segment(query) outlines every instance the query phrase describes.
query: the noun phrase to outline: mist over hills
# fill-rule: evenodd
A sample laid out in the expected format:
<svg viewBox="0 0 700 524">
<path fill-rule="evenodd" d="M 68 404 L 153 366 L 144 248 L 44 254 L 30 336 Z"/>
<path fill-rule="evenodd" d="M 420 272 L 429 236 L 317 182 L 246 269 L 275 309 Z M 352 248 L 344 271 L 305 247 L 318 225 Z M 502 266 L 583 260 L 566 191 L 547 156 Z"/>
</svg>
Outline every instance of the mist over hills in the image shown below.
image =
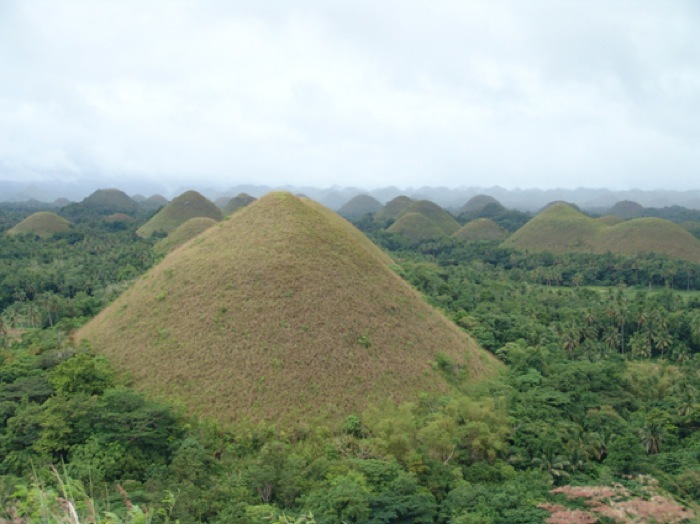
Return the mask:
<svg viewBox="0 0 700 524">
<path fill-rule="evenodd" d="M 457 210 L 476 195 L 487 195 L 496 199 L 507 208 L 534 212 L 553 201 L 561 200 L 573 203 L 586 210 L 600 213 L 620 201 L 634 201 L 645 207 L 663 207 L 677 205 L 700 210 L 700 189 L 684 191 L 672 190 L 612 190 L 603 188 L 549 189 L 507 189 L 499 186 L 489 187 L 465 185 L 456 188 L 423 186 L 416 188 L 400 188 L 393 186 L 368 190 L 357 187 L 347 187 L 333 186 L 324 188 L 292 185 L 277 186 L 242 184 L 226 187 L 176 186 L 165 183 L 122 181 L 112 181 L 108 183 L 102 179 L 82 179 L 67 181 L 56 180 L 37 182 L 0 180 L 0 202 L 21 202 L 32 199 L 50 203 L 59 198 L 67 198 L 72 201 L 80 201 L 95 190 L 109 186 L 115 186 L 129 194 L 161 194 L 171 199 L 189 189 L 194 189 L 212 200 L 223 197 L 233 197 L 243 192 L 258 198 L 274 190 L 282 190 L 305 195 L 336 211 L 358 194 L 367 194 L 383 204 L 398 196 L 404 195 L 416 200 L 430 200 L 450 210 Z"/>
</svg>

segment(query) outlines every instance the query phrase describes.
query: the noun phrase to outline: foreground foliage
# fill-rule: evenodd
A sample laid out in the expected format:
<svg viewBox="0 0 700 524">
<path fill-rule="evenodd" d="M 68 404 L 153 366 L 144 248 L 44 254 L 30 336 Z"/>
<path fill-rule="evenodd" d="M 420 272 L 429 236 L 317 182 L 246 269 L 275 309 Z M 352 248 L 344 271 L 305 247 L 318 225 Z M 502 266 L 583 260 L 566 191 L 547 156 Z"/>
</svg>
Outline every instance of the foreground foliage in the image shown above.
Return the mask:
<svg viewBox="0 0 700 524">
<path fill-rule="evenodd" d="M 670 512 L 676 500 L 696 514 L 700 492 L 700 323 L 698 294 L 671 288 L 698 289 L 696 266 L 652 258 L 626 259 L 607 256 L 522 255 L 484 243 L 475 246 L 453 241 L 425 243 L 409 250 L 393 237 L 380 238 L 399 258 L 401 274 L 509 366 L 501 377 L 477 388 L 464 386 L 463 371 L 445 353 L 435 358 L 434 369 L 456 387 L 450 396 L 425 395 L 414 403 L 384 403 L 350 416 L 333 428 L 299 424 L 282 427 L 221 427 L 212 421 L 186 418 L 178 408 L 136 394 L 106 360 L 70 343 L 69 333 L 113 296 L 115 287 L 139 274 L 155 260 L 148 242 L 135 238 L 129 230 L 103 230 L 79 230 L 80 240 L 60 235 L 48 240 L 3 237 L 0 247 L 0 292 L 5 329 L 0 338 L 0 518 L 15 522 L 64 522 L 401 523 L 536 523 L 563 512 L 570 521 L 589 510 L 576 494 L 590 494 L 596 485 L 628 494 L 640 512 L 663 496 Z M 688 510 L 675 509 L 679 522 L 695 519 Z"/>
</svg>

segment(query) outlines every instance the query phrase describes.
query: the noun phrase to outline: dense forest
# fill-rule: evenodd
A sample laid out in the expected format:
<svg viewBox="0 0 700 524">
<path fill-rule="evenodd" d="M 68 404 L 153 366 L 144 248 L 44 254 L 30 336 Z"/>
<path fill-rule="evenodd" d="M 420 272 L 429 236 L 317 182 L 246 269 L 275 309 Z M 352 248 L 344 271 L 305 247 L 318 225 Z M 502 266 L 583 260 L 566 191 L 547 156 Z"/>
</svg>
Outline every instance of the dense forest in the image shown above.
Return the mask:
<svg viewBox="0 0 700 524">
<path fill-rule="evenodd" d="M 74 345 L 70 335 L 158 260 L 154 242 L 134 234 L 143 221 L 126 224 L 84 219 L 69 232 L 43 239 L 30 235 L 0 236 L 0 509 L 0 522 L 38 522 L 403 523 L 513 523 L 566 522 L 622 522 L 630 515 L 658 522 L 694 521 L 700 495 L 700 266 L 655 256 L 625 257 L 610 255 L 527 253 L 499 247 L 497 242 L 465 242 L 450 238 L 414 244 L 360 221 L 370 237 L 396 260 L 395 271 L 508 366 L 497 378 L 477 385 L 468 382 L 468 372 L 443 355 L 433 363 L 455 388 L 449 396 L 423 395 L 416 403 L 387 403 L 350 415 L 338 426 L 228 426 L 186 416 L 182 408 L 143 396 L 130 388 L 130 381 L 87 345 Z M 4 230 L 29 213 L 21 209 L 7 209 L 0 216 Z"/>
</svg>

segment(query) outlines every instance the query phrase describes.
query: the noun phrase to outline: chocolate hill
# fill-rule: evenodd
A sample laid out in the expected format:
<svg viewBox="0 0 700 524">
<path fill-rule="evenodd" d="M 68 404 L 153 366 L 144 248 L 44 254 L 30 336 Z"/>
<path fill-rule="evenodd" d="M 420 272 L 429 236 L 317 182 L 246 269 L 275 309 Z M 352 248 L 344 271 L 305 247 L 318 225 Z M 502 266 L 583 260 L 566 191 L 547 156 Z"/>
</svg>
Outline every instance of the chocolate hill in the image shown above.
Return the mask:
<svg viewBox="0 0 700 524">
<path fill-rule="evenodd" d="M 37 212 L 27 217 L 23 220 L 7 231 L 7 234 L 13 235 L 18 234 L 32 234 L 43 238 L 47 238 L 57 233 L 66 232 L 70 230 L 70 222 L 56 214 L 52 212 Z"/>
<path fill-rule="evenodd" d="M 136 387 L 157 396 L 178 400 L 193 413 L 213 416 L 224 422 L 266 422 L 293 424 L 299 421 L 335 421 L 362 410 L 379 399 L 416 400 L 421 392 L 446 392 L 451 388 L 435 360 L 452 362 L 454 369 L 463 369 L 470 381 L 476 381 L 500 367 L 492 356 L 429 304 L 390 268 L 392 261 L 351 224 L 320 204 L 285 193 L 272 193 L 251 204 L 170 254 L 75 335 L 77 339 L 89 339 L 97 352 L 107 355 L 118 368 L 130 371 Z"/>
<path fill-rule="evenodd" d="M 679 225 L 667 220 L 658 218 L 641 218 L 615 223 L 604 217 L 596 219 L 587 216 L 567 204 L 558 203 L 548 207 L 512 235 L 502 245 L 534 252 L 549 251 L 553 253 L 575 252 L 598 253 L 610 252 L 621 255 L 634 255 L 648 253 L 655 253 L 678 259 L 700 262 L 700 241 Z"/>
<path fill-rule="evenodd" d="M 345 204 L 338 210 L 338 214 L 350 220 L 354 220 L 359 219 L 368 214 L 374 215 L 377 212 L 383 208 L 382 204 L 373 197 L 365 194 L 361 194 L 354 197 Z"/>
<path fill-rule="evenodd" d="M 223 208 L 222 211 L 224 215 L 228 215 L 233 213 L 244 207 L 249 205 L 257 200 L 256 198 L 246 193 L 239 193 L 238 195 L 230 199 Z"/>
<path fill-rule="evenodd" d="M 171 201 L 142 226 L 136 231 L 139 236 L 148 237 L 158 232 L 168 234 L 189 219 L 197 217 L 205 217 L 217 220 L 221 220 L 222 216 L 221 212 L 213 203 L 196 191 L 187 191 Z"/>
<path fill-rule="evenodd" d="M 60 211 L 61 216 L 73 221 L 91 220 L 100 217 L 104 217 L 118 213 L 126 214 L 131 216 L 135 216 L 145 211 L 141 205 L 122 191 L 117 189 L 100 189 L 91 194 L 82 201 L 78 203 L 69 204 Z"/>
<path fill-rule="evenodd" d="M 466 224 L 456 231 L 452 236 L 461 240 L 469 241 L 492 240 L 502 240 L 507 236 L 507 232 L 492 220 L 487 218 L 479 218 Z"/>
<path fill-rule="evenodd" d="M 402 210 L 395 222 L 386 230 L 390 232 L 400 234 L 410 241 L 415 242 L 449 236 L 459 229 L 460 225 L 453 216 L 435 203 L 425 200 L 413 202 Z"/>
</svg>

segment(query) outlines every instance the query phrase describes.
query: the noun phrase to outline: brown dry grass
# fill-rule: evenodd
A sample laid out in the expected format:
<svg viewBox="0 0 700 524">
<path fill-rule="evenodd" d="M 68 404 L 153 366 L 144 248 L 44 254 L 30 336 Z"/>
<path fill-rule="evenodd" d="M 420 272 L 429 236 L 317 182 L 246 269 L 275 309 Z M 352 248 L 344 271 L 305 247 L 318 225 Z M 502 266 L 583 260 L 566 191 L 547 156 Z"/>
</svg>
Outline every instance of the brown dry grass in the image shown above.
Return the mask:
<svg viewBox="0 0 700 524">
<path fill-rule="evenodd" d="M 612 486 L 563 486 L 552 490 L 551 494 L 564 494 L 569 500 L 584 499 L 589 511 L 573 510 L 558 504 L 547 503 L 538 505 L 550 513 L 547 523 L 554 524 L 570 522 L 583 524 L 599 522 L 599 518 L 606 518 L 617 523 L 678 523 L 687 522 L 693 519 L 695 515 L 691 510 L 656 492 L 655 484 L 650 478 L 640 479 L 645 485 L 645 490 L 649 495 L 648 499 L 637 497 L 632 497 L 627 489 L 620 485 Z"/>
<path fill-rule="evenodd" d="M 217 221 L 213 219 L 205 217 L 196 217 L 188 220 L 179 226 L 166 237 L 154 245 L 154 250 L 161 254 L 166 254 L 170 252 L 197 236 L 217 223 Z"/>
<path fill-rule="evenodd" d="M 615 224 L 608 220 L 590 218 L 567 204 L 559 203 L 545 209 L 512 235 L 502 245 L 534 252 L 549 251 L 553 253 L 578 252 L 597 253 L 611 252 L 622 255 L 634 255 L 648 253 L 656 253 L 679 259 L 700 262 L 700 241 L 679 225 L 667 220 L 658 218 L 639 218 Z"/>
<path fill-rule="evenodd" d="M 62 217 L 52 212 L 38 212 L 29 216 L 7 231 L 7 234 L 13 235 L 16 234 L 33 234 L 45 238 L 51 237 L 53 234 L 70 231 L 70 222 Z"/>
<path fill-rule="evenodd" d="M 173 252 L 76 335 L 93 341 L 94 348 L 131 373 L 138 389 L 180 400 L 193 414 L 214 416 L 223 421 L 259 421 L 334 420 L 361 410 L 379 399 L 410 400 L 423 391 L 446 391 L 450 388 L 431 364 L 440 352 L 466 369 L 475 381 L 499 368 L 495 359 L 478 347 L 474 341 L 423 300 L 421 296 L 390 269 L 391 260 L 347 221 L 317 203 L 285 193 L 272 193 L 240 211 Z"/>
</svg>

